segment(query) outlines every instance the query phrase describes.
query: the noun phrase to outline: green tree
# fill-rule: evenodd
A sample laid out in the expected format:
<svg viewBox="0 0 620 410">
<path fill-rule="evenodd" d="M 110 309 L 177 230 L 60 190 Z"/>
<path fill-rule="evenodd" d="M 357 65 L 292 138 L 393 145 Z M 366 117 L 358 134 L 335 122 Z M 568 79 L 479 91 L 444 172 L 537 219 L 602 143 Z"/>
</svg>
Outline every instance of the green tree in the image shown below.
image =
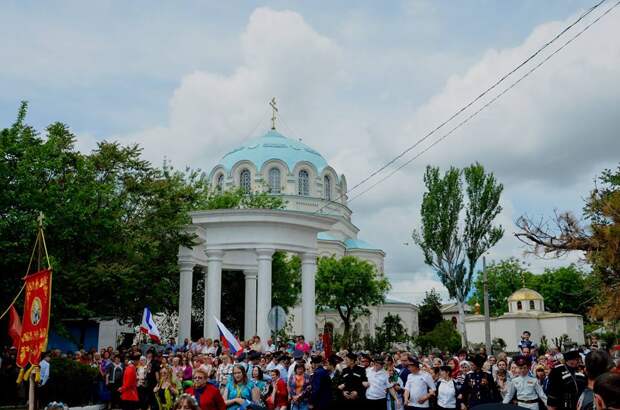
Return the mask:
<svg viewBox="0 0 620 410">
<path fill-rule="evenodd" d="M 465 204 L 462 190 L 461 171 L 452 166 L 442 178 L 437 167 L 427 167 L 424 179 L 427 190 L 424 194 L 421 209 L 422 229 L 413 231 L 413 238 L 423 251 L 426 263 L 434 269 L 449 292 L 451 298 L 456 299 L 459 312 L 459 323 L 465 346 L 467 342 L 463 304 L 471 288 L 473 275 L 478 259 L 502 238 L 504 230 L 499 226 L 493 226 L 494 219 L 502 211 L 499 202 L 503 186 L 496 181 L 492 173 L 485 173 L 483 166 L 477 163 L 463 169 L 466 186 L 467 201 Z M 460 222 L 462 211 L 465 206 L 465 211 L 463 227 Z"/>
<path fill-rule="evenodd" d="M 402 320 L 398 314 L 393 315 L 389 313 L 382 321 L 381 325 L 375 326 L 374 337 L 370 336 L 365 336 L 363 342 L 363 348 L 373 352 L 382 352 L 389 351 L 395 343 L 407 342 L 410 338 L 402 322 Z"/>
<path fill-rule="evenodd" d="M 443 351 L 448 351 L 453 353 L 457 351 L 461 348 L 461 337 L 454 327 L 451 321 L 443 320 L 436 325 L 433 330 L 425 334 L 420 335 L 415 338 L 415 343 L 425 352 L 427 352 L 434 348 L 437 348 Z"/>
<path fill-rule="evenodd" d="M 508 311 L 508 305 L 507 298 L 517 290 L 523 287 L 523 279 L 524 277 L 526 286 L 538 290 L 533 283 L 533 274 L 527 270 L 525 266 L 516 258 L 511 258 L 490 264 L 486 267 L 488 282 L 489 304 L 490 316 L 498 316 Z M 484 307 L 483 282 L 483 276 L 480 271 L 476 277 L 474 284 L 474 290 L 472 295 L 468 302 L 472 307 L 477 303 Z"/>
<path fill-rule="evenodd" d="M 439 294 L 434 288 L 425 292 L 425 297 L 419 307 L 418 314 L 419 329 L 420 333 L 425 333 L 429 332 L 439 323 L 443 320 L 441 309 L 441 298 Z"/>
<path fill-rule="evenodd" d="M 601 288 L 597 277 L 584 271 L 572 263 L 571 265 L 552 269 L 547 269 L 540 275 L 533 275 L 531 278 L 531 283 L 530 287 L 538 291 L 544 297 L 546 308 L 552 312 L 574 313 L 587 316 L 589 309 L 595 305 L 598 300 Z"/>
<path fill-rule="evenodd" d="M 546 309 L 552 312 L 574 313 L 586 316 L 590 308 L 596 304 L 601 289 L 596 276 L 581 269 L 573 264 L 563 267 L 545 269 L 541 275 L 535 275 L 530 272 L 516 258 L 511 258 L 489 265 L 487 269 L 490 315 L 498 316 L 508 311 L 508 297 L 514 292 L 524 286 L 538 291 L 544 297 Z M 478 274 L 474 285 L 475 289 L 468 303 L 473 306 L 476 302 L 483 305 L 483 284 L 482 275 Z"/>
<path fill-rule="evenodd" d="M 517 226 L 521 230 L 514 235 L 527 244 L 534 253 L 545 255 L 561 256 L 569 252 L 583 252 L 601 283 L 600 299 L 591 312 L 596 316 L 609 320 L 620 320 L 620 164 L 615 170 L 609 169 L 603 171 L 586 201 L 583 212 L 585 222 L 581 221 L 570 212 L 557 213 L 552 223 L 545 221 L 535 221 L 525 216 L 520 217 L 517 221 Z"/>
<path fill-rule="evenodd" d="M 193 246 L 194 237 L 182 229 L 190 222 L 189 211 L 197 209 L 212 209 L 220 206 L 222 193 L 210 190 L 205 178 L 197 171 L 178 171 L 167 165 L 156 167 L 141 158 L 141 149 L 135 145 L 126 146 L 103 141 L 89 154 L 80 153 L 74 146 L 75 137 L 66 125 L 58 123 L 51 124 L 42 135 L 26 123 L 27 103 L 22 103 L 15 124 L 0 131 L 0 252 L 0 268 L 1 306 L 7 306 L 20 288 L 36 232 L 36 218 L 40 210 L 44 212 L 47 243 L 55 273 L 52 300 L 52 326 L 58 329 L 63 318 L 113 317 L 138 320 L 145 305 L 153 311 L 176 311 L 178 295 L 178 272 L 177 255 L 179 246 Z M 260 192 L 232 201 L 229 207 L 282 207 L 282 202 L 267 198 Z"/>
<path fill-rule="evenodd" d="M 343 346 L 348 347 L 351 343 L 351 324 L 359 317 L 369 313 L 368 307 L 385 302 L 385 296 L 390 286 L 387 279 L 377 276 L 374 266 L 370 263 L 352 256 L 346 256 L 339 259 L 333 257 L 323 257 L 319 259 L 316 280 L 316 301 L 318 310 L 335 309 L 344 323 Z"/>
</svg>

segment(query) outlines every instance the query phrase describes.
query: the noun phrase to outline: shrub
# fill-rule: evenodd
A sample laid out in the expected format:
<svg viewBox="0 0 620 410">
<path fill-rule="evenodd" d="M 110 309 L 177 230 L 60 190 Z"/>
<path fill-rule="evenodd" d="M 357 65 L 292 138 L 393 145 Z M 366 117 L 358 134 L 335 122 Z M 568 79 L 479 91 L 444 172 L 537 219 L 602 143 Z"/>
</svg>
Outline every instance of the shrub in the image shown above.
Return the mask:
<svg viewBox="0 0 620 410">
<path fill-rule="evenodd" d="M 79 406 L 88 404 L 94 401 L 97 384 L 99 377 L 98 369 L 80 363 L 76 361 L 64 358 L 52 358 L 50 364 L 50 377 L 48 383 L 48 397 L 45 401 L 60 401 L 70 406 Z"/>
</svg>

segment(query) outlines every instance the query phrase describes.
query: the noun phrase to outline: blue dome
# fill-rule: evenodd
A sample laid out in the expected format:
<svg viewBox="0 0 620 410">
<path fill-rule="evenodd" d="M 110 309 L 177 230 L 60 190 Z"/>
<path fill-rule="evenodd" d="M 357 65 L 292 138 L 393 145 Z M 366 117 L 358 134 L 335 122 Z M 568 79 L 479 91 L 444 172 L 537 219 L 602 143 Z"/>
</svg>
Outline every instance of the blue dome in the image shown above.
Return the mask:
<svg viewBox="0 0 620 410">
<path fill-rule="evenodd" d="M 232 150 L 223 156 L 220 163 L 226 170 L 230 172 L 236 163 L 244 160 L 251 161 L 259 171 L 265 162 L 274 159 L 281 160 L 286 163 L 291 172 L 296 164 L 303 161 L 309 162 L 314 165 L 319 173 L 327 166 L 327 162 L 317 151 L 298 141 L 286 137 L 274 130 L 271 130 L 263 136 L 249 140 L 241 146 Z"/>
</svg>

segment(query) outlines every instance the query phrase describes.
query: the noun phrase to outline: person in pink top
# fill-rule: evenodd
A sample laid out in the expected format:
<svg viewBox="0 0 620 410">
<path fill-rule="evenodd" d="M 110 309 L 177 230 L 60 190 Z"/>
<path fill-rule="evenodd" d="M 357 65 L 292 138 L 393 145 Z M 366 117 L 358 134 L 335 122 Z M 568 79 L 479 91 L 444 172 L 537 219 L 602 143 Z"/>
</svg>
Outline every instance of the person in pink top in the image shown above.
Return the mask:
<svg viewBox="0 0 620 410">
<path fill-rule="evenodd" d="M 305 342 L 305 339 L 303 335 L 301 335 L 297 337 L 297 341 L 295 345 L 295 349 L 296 351 L 300 351 L 305 354 L 309 353 L 311 348 L 309 344 Z"/>
</svg>

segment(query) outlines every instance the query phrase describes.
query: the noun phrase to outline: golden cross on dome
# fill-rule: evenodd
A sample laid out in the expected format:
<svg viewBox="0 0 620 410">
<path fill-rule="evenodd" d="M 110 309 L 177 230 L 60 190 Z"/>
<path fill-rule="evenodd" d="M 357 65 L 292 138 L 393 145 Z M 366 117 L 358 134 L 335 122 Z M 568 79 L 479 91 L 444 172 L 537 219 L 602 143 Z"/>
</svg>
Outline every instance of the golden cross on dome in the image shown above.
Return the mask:
<svg viewBox="0 0 620 410">
<path fill-rule="evenodd" d="M 273 97 L 269 104 L 272 108 L 272 119 L 271 117 L 272 124 L 272 128 L 270 129 L 274 130 L 276 129 L 275 124 L 276 118 L 276 114 L 278 111 L 278 109 L 276 105 L 276 101 L 275 97 Z"/>
</svg>

